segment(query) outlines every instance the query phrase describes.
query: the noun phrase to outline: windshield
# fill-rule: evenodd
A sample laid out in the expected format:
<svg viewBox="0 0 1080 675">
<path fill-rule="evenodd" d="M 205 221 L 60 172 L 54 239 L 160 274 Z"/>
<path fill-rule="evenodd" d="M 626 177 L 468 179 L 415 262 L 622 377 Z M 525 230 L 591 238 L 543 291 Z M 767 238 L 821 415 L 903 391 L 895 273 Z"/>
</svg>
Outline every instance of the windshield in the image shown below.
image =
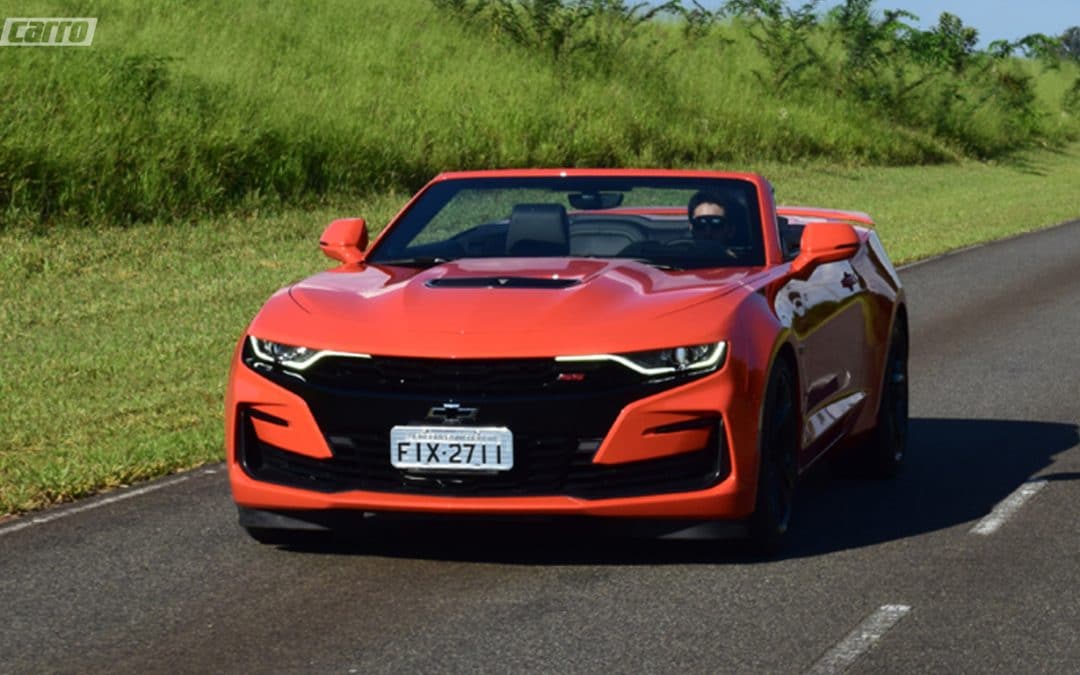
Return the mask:
<svg viewBox="0 0 1080 675">
<path fill-rule="evenodd" d="M 681 269 L 764 265 L 764 251 L 756 191 L 752 182 L 734 179 L 635 177 L 597 178 L 508 178 L 453 179 L 431 185 L 366 257 L 369 263 L 427 265 L 464 258 L 551 257 L 629 258 L 662 267 Z"/>
</svg>

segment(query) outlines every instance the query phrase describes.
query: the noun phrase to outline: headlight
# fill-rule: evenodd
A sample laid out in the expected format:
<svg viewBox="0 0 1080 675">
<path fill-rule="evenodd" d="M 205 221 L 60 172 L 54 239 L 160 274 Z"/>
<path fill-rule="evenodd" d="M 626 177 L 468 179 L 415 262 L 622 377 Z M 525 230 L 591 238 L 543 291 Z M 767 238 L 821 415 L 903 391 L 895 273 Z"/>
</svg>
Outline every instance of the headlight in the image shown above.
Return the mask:
<svg viewBox="0 0 1080 675">
<path fill-rule="evenodd" d="M 305 370 L 320 359 L 325 357 L 332 356 L 361 359 L 371 359 L 370 354 L 324 350 L 319 350 L 306 347 L 286 344 L 258 338 L 254 336 L 249 336 L 249 343 L 251 351 L 258 360 L 267 363 L 275 364 L 291 370 Z"/>
<path fill-rule="evenodd" d="M 296 370 L 302 370 L 308 367 L 322 356 L 324 352 L 300 346 L 284 344 L 258 338 L 251 336 L 249 340 L 253 352 L 257 358 L 268 363 L 272 363 Z"/>
<path fill-rule="evenodd" d="M 621 354 L 605 354 L 556 357 L 559 362 L 613 361 L 644 375 L 655 376 L 689 371 L 696 372 L 715 370 L 722 366 L 726 353 L 726 341 L 721 342 Z"/>
</svg>

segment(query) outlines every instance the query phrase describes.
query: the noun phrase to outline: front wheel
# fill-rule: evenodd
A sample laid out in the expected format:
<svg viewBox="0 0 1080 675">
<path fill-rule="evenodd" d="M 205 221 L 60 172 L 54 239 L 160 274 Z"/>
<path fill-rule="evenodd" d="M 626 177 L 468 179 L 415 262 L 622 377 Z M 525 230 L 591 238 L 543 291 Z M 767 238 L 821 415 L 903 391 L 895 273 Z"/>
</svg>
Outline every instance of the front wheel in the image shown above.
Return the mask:
<svg viewBox="0 0 1080 675">
<path fill-rule="evenodd" d="M 750 536 L 756 546 L 768 553 L 775 553 L 781 550 L 785 542 L 792 514 L 797 474 L 798 417 L 795 403 L 796 399 L 794 374 L 785 361 L 779 360 L 774 367 L 767 388 L 761 429 L 758 480 L 755 510 L 749 521 Z"/>
</svg>

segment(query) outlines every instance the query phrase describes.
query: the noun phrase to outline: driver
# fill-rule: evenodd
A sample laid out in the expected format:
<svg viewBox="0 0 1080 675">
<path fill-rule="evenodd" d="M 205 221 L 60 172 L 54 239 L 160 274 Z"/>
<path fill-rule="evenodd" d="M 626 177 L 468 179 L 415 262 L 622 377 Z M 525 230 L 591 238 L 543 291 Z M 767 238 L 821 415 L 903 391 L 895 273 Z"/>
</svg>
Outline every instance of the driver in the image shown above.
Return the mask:
<svg viewBox="0 0 1080 675">
<path fill-rule="evenodd" d="M 703 190 L 693 194 L 688 204 L 688 215 L 690 232 L 695 241 L 713 241 L 730 242 L 735 233 L 735 225 L 730 220 L 728 216 L 729 209 L 725 206 L 725 200 L 723 196 L 713 191 Z"/>
</svg>

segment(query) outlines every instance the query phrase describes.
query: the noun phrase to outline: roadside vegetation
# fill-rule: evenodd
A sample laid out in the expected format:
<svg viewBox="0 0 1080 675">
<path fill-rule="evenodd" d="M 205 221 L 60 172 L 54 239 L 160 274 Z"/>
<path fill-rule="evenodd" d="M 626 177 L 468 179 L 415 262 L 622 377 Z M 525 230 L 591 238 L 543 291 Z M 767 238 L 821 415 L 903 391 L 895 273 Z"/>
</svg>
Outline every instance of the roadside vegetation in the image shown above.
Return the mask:
<svg viewBox="0 0 1080 675">
<path fill-rule="evenodd" d="M 849 0 L 839 10 L 821 16 L 816 1 L 790 8 L 779 0 L 733 0 L 711 13 L 690 1 L 648 6 L 613 0 L 396 0 L 276 4 L 271 12 L 255 3 L 152 3 L 118 0 L 101 6 L 69 1 L 64 11 L 99 16 L 98 31 L 91 49 L 1 49 L 0 64 L 0 228 L 22 225 L 36 228 L 196 219 L 209 215 L 305 206 L 341 196 L 411 189 L 445 169 L 499 166 L 721 166 L 756 161 L 823 161 L 844 165 L 912 165 L 1005 157 L 1023 147 L 1058 147 L 1080 136 L 1080 70 L 1059 43 L 1041 37 L 977 50 L 973 32 L 959 18 L 943 14 L 935 27 L 920 31 L 906 12 L 873 12 L 869 0 Z M 54 3 L 30 3 L 19 10 L 54 15 Z"/>
<path fill-rule="evenodd" d="M 62 5 L 29 2 L 20 14 L 98 16 L 98 29 L 92 49 L 0 49 L 0 313 L 0 402 L 0 517 L 221 459 L 224 384 L 231 351 L 246 322 L 275 288 L 330 265 L 315 246 L 321 229 L 334 216 L 363 215 L 375 233 L 418 185 L 441 170 L 501 166 L 688 166 L 760 171 L 774 180 L 781 201 L 864 210 L 874 215 L 889 252 L 902 262 L 1080 216 L 1080 30 L 977 50 L 961 20 L 947 16 L 925 32 L 906 14 L 875 13 L 858 0 L 829 15 L 768 0 L 732 2 L 712 13 L 691 2 L 634 6 L 613 0 L 411 0 L 275 4 L 272 12 L 248 2 L 164 4 L 117 0 L 101 7 L 73 0 Z"/>
</svg>

